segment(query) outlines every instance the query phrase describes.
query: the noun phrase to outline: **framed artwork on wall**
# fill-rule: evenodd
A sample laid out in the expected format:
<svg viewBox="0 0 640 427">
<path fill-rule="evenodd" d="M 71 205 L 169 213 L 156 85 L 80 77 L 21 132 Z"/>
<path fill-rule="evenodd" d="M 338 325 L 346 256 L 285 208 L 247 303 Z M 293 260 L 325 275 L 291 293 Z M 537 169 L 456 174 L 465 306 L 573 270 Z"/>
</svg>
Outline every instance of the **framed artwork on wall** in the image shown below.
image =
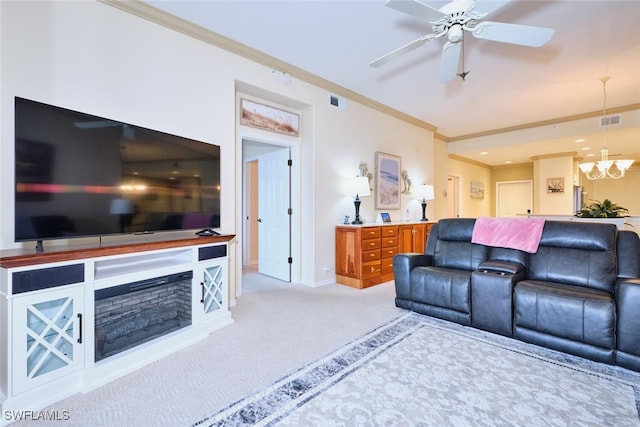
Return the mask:
<svg viewBox="0 0 640 427">
<path fill-rule="evenodd" d="M 400 157 L 382 152 L 375 152 L 376 169 L 375 173 L 376 179 L 376 184 L 375 205 L 376 209 L 400 209 L 400 189 L 401 161 Z"/>
<path fill-rule="evenodd" d="M 470 198 L 472 199 L 476 199 L 480 200 L 484 199 L 484 184 L 480 182 L 475 181 L 471 181 L 470 186 Z"/>
<path fill-rule="evenodd" d="M 240 99 L 240 124 L 294 136 L 299 136 L 299 118 L 298 114 L 293 113 L 245 99 Z"/>
<path fill-rule="evenodd" d="M 549 178 L 547 179 L 547 183 L 548 193 L 563 193 L 564 191 L 564 177 L 558 177 L 554 178 Z"/>
</svg>

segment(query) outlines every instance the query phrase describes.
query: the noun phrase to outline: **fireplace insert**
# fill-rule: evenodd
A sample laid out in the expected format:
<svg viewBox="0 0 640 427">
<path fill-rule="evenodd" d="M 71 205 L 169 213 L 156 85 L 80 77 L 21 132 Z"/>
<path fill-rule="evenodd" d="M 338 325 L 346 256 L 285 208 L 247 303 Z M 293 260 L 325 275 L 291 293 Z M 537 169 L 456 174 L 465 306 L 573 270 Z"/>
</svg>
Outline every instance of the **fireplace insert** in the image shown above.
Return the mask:
<svg viewBox="0 0 640 427">
<path fill-rule="evenodd" d="M 192 271 L 178 273 L 125 284 L 95 291 L 95 358 L 96 362 L 190 325 L 192 317 L 191 307 Z"/>
</svg>

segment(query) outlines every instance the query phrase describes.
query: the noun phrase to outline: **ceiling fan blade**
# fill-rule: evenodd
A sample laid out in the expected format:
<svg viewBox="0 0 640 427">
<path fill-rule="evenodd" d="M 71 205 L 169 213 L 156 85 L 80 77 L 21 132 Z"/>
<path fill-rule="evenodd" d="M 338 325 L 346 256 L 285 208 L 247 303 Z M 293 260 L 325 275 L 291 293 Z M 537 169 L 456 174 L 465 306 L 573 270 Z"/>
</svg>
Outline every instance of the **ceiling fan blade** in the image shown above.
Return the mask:
<svg viewBox="0 0 640 427">
<path fill-rule="evenodd" d="M 483 16 L 483 17 L 497 10 L 512 0 L 476 0 L 474 7 L 474 10 L 479 14 Z"/>
<path fill-rule="evenodd" d="M 391 8 L 408 14 L 414 17 L 430 21 L 437 21 L 447 16 L 438 10 L 417 0 L 389 0 L 384 4 Z"/>
<path fill-rule="evenodd" d="M 523 25 L 484 21 L 475 26 L 472 33 L 476 38 L 533 47 L 540 47 L 550 40 L 556 30 L 550 28 L 530 26 Z"/>
<path fill-rule="evenodd" d="M 444 83 L 453 80 L 457 76 L 457 72 L 460 59 L 461 48 L 462 42 L 452 43 L 448 41 L 443 45 L 440 67 L 440 81 Z"/>
<path fill-rule="evenodd" d="M 398 57 L 423 45 L 428 43 L 435 38 L 435 34 L 428 34 L 384 55 L 381 57 L 369 63 L 369 65 L 374 68 L 377 68 Z"/>
</svg>

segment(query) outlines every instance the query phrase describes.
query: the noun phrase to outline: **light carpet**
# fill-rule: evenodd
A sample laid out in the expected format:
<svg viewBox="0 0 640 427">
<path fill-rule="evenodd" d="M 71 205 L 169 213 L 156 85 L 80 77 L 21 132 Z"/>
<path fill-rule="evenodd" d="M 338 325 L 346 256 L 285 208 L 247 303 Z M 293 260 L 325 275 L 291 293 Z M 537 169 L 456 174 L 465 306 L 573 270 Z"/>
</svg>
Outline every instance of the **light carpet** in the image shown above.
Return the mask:
<svg viewBox="0 0 640 427">
<path fill-rule="evenodd" d="M 248 425 L 309 426 L 429 426 L 433 425 L 478 426 L 539 426 L 639 426 L 638 410 L 640 399 L 640 375 L 624 369 L 585 360 L 474 329 L 412 313 L 408 313 L 374 330 L 357 340 L 285 377 L 263 390 L 249 396 L 197 422 L 195 426 L 241 426 Z"/>
<path fill-rule="evenodd" d="M 286 375 L 316 360 L 406 312 L 394 306 L 395 289 L 393 281 L 361 290 L 335 284 L 312 288 L 283 282 L 258 274 L 255 270 L 246 269 L 243 276 L 243 295 L 237 299 L 237 305 L 231 309 L 235 323 L 212 333 L 205 339 L 85 394 L 79 393 L 50 406 L 44 410 L 69 413 L 69 419 L 65 421 L 37 421 L 25 419 L 14 423 L 10 427 L 105 427 L 122 426 L 165 427 L 188 426 L 212 413 L 256 391 L 264 388 Z"/>
</svg>

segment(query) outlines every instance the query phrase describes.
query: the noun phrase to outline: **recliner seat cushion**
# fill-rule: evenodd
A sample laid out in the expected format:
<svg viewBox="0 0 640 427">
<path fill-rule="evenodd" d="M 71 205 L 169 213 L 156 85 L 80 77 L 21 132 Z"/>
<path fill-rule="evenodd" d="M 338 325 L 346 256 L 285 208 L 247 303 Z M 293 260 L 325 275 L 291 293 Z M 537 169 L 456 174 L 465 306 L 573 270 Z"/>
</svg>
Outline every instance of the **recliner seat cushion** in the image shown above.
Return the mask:
<svg viewBox="0 0 640 427">
<path fill-rule="evenodd" d="M 541 281 L 527 280 L 516 283 L 514 290 L 514 325 L 516 337 L 519 327 L 566 339 L 608 349 L 615 349 L 615 327 L 616 319 L 614 297 L 607 292 L 576 286 Z"/>
</svg>

